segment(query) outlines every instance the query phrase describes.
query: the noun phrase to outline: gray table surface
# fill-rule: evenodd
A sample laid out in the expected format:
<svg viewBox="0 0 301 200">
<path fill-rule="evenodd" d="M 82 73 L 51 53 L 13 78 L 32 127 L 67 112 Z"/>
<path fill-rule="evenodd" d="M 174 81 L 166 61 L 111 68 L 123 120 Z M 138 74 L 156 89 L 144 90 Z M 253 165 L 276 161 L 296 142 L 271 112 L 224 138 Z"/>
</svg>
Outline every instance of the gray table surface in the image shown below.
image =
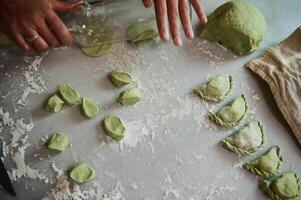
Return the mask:
<svg viewBox="0 0 301 200">
<path fill-rule="evenodd" d="M 264 42 L 256 52 L 247 56 L 237 57 L 215 44 L 210 44 L 199 39 L 184 43 L 183 47 L 177 49 L 171 44 L 158 44 L 151 42 L 135 48 L 123 43 L 117 44 L 110 54 L 96 58 L 87 58 L 76 46 L 55 50 L 51 50 L 43 57 L 42 64 L 36 70 L 28 68 L 29 64 L 24 61 L 24 54 L 14 47 L 5 47 L 0 49 L 1 82 L 0 87 L 0 105 L 14 119 L 22 118 L 33 121 L 34 126 L 29 135 L 30 146 L 26 149 L 26 163 L 53 178 L 53 172 L 50 167 L 53 160 L 59 168 L 67 170 L 76 163 L 84 162 L 92 166 L 96 171 L 97 176 L 93 182 L 82 185 L 81 188 L 96 188 L 98 194 L 96 199 L 102 199 L 102 195 L 112 192 L 118 193 L 116 199 L 237 199 L 254 200 L 267 199 L 258 188 L 258 179 L 240 167 L 241 162 L 251 157 L 240 157 L 221 148 L 217 143 L 236 129 L 221 129 L 206 120 L 206 112 L 215 104 L 206 104 L 191 93 L 193 88 L 205 82 L 211 76 L 226 73 L 233 75 L 235 79 L 233 92 L 220 106 L 242 93 L 246 95 L 251 108 L 251 113 L 246 121 L 253 117 L 263 122 L 266 128 L 268 141 L 263 150 L 278 144 L 282 150 L 285 162 L 283 171 L 294 170 L 301 176 L 301 151 L 292 133 L 277 108 L 271 93 L 265 83 L 243 66 L 246 62 L 258 56 L 270 46 L 279 42 L 292 33 L 301 23 L 300 0 L 283 1 L 279 0 L 268 1 L 256 0 L 252 1 L 263 13 L 269 26 Z M 101 113 L 94 119 L 88 120 L 81 115 L 78 107 L 64 107 L 62 112 L 51 114 L 43 110 L 46 99 L 57 90 L 58 86 L 65 83 L 73 85 L 83 96 L 89 96 L 96 100 L 101 108 Z M 138 105 L 125 107 L 114 103 L 117 95 L 122 90 L 112 86 L 107 76 L 112 69 L 127 71 L 135 77 L 136 81 L 132 86 L 136 85 L 143 90 L 143 100 Z M 65 131 L 69 135 L 72 147 L 62 154 L 54 155 L 44 161 L 34 159 L 35 146 L 43 136 L 59 130 Z M 41 199 L 54 186 L 26 178 L 12 183 L 19 197 L 12 198 L 0 190 L 0 200 L 17 199 Z M 127 128 L 127 138 L 120 144 L 105 139 L 101 126 L 101 122 L 107 114 L 118 114 L 124 121 Z M 17 103 L 31 83 L 36 83 L 41 89 L 41 93 L 34 92 L 24 99 L 25 106 Z M 212 1 L 203 1 L 206 12 L 209 13 L 224 1 Z M 141 14 L 142 5 L 137 6 L 127 16 L 136 16 L 136 12 Z M 10 140 L 9 130 L 0 132 L 8 144 Z M 31 82 L 24 78 L 26 71 L 36 78 Z M 7 157 L 5 161 L 8 168 L 15 167 Z M 193 24 L 197 24 L 195 15 Z"/>
</svg>

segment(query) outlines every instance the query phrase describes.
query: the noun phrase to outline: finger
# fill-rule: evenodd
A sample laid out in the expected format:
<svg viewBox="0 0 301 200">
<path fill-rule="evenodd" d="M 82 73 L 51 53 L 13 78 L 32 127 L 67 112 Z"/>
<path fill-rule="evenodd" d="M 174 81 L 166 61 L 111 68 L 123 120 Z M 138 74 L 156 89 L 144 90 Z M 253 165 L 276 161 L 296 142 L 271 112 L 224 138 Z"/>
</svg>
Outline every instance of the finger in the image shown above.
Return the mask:
<svg viewBox="0 0 301 200">
<path fill-rule="evenodd" d="M 181 46 L 182 44 L 182 42 L 180 36 L 179 19 L 178 1 L 179 0 L 167 0 L 167 7 L 169 22 L 170 29 L 171 35 L 173 39 L 174 44 L 177 46 Z"/>
<path fill-rule="evenodd" d="M 143 3 L 146 8 L 153 6 L 152 5 L 152 0 L 143 0 Z"/>
<path fill-rule="evenodd" d="M 43 39 L 47 42 L 48 46 L 53 47 L 57 47 L 61 46 L 61 44 L 59 40 L 56 36 L 50 29 L 48 25 L 44 22 L 42 22 L 38 25 L 37 30 L 38 28 L 38 32 Z"/>
<path fill-rule="evenodd" d="M 185 34 L 188 39 L 193 39 L 194 35 L 191 24 L 190 16 L 190 12 L 189 1 L 187 0 L 180 0 L 179 3 L 179 8 L 180 16 L 182 24 Z"/>
<path fill-rule="evenodd" d="M 169 35 L 167 29 L 167 9 L 166 0 L 156 0 L 154 1 L 156 16 L 157 24 L 161 39 L 164 41 L 168 41 L 169 39 Z"/>
<path fill-rule="evenodd" d="M 67 11 L 71 10 L 76 7 L 83 4 L 84 2 L 83 0 L 79 0 L 73 3 L 67 3 L 63 1 L 59 0 L 54 0 L 53 3 L 52 8 L 55 12 L 59 13 L 63 12 L 67 12 Z"/>
<path fill-rule="evenodd" d="M 36 51 L 36 49 L 32 46 L 28 44 L 27 43 L 24 38 L 21 34 L 18 33 L 16 34 L 15 35 L 11 37 L 9 35 L 9 38 L 12 38 L 14 40 L 18 47 L 27 52 L 32 53 Z"/>
<path fill-rule="evenodd" d="M 52 31 L 62 44 L 67 45 L 73 44 L 72 43 L 72 36 L 70 32 L 69 32 L 67 28 L 64 24 L 54 12 L 50 12 L 46 17 L 46 21 L 48 25 Z"/>
<path fill-rule="evenodd" d="M 201 4 L 199 0 L 190 0 L 191 3 L 201 23 L 203 24 L 207 23 L 207 18 L 202 5 Z"/>
<path fill-rule="evenodd" d="M 29 28 L 24 28 L 23 31 L 24 36 L 25 40 L 29 39 L 35 36 L 38 36 L 38 38 L 31 42 L 27 42 L 28 44 L 31 43 L 36 50 L 41 52 L 44 51 L 48 50 L 49 47 L 46 41 L 39 35 L 38 35 L 37 31 L 33 30 L 35 29 Z"/>
</svg>

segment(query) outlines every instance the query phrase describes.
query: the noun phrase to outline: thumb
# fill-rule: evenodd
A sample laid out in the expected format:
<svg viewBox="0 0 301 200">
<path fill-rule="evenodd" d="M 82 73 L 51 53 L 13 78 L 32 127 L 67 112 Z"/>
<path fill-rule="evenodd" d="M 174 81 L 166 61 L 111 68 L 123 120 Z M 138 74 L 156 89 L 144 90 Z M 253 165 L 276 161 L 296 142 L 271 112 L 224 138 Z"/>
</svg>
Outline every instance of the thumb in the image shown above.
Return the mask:
<svg viewBox="0 0 301 200">
<path fill-rule="evenodd" d="M 76 7 L 83 4 L 84 2 L 83 0 L 79 0 L 75 2 L 71 3 L 67 3 L 63 1 L 59 0 L 54 0 L 53 3 L 52 7 L 55 12 L 59 13 L 63 12 L 67 12 L 67 11 L 71 10 Z"/>
</svg>

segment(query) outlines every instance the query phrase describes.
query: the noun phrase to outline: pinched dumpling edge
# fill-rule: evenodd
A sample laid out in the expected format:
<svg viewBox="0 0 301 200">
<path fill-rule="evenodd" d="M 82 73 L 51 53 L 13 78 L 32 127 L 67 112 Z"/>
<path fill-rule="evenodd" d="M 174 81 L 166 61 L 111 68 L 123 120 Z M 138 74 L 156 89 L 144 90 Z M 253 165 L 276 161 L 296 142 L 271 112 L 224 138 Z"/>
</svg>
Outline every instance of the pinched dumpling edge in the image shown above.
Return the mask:
<svg viewBox="0 0 301 200">
<path fill-rule="evenodd" d="M 282 177 L 287 174 L 292 173 L 293 173 L 296 179 L 296 183 L 298 186 L 298 192 L 297 196 L 291 197 L 293 198 L 285 199 L 286 200 L 297 200 L 298 198 L 301 194 L 301 183 L 300 179 L 296 173 L 294 172 L 288 172 L 281 174 L 281 175 L 271 179 L 267 180 L 262 180 L 259 185 L 260 189 L 269 197 L 274 200 L 282 200 L 284 199 L 277 194 L 270 188 L 272 183 L 278 179 Z"/>
<path fill-rule="evenodd" d="M 245 105 L 245 111 L 241 118 L 236 122 L 228 123 L 224 122 L 217 114 L 223 107 L 219 109 L 218 111 L 214 112 L 209 111 L 208 115 L 209 119 L 210 119 L 215 122 L 215 123 L 219 125 L 227 128 L 236 126 L 237 125 L 241 123 L 244 119 L 249 109 L 248 106 L 246 99 L 244 95 L 242 95 L 235 98 L 235 99 L 228 104 L 224 106 L 225 107 L 229 105 L 239 97 L 242 97 L 244 99 Z"/>
<path fill-rule="evenodd" d="M 276 146 L 272 147 L 263 154 L 256 158 L 250 161 L 246 162 L 243 166 L 246 170 L 256 175 L 261 176 L 266 178 L 277 175 L 281 170 L 283 162 L 283 159 L 281 154 L 281 150 L 279 146 Z M 270 151 L 274 149 L 275 147 L 277 152 L 278 163 L 277 168 L 273 171 L 266 171 L 257 167 L 257 166 L 252 164 L 252 163 L 257 161 L 261 159 L 263 155 L 264 156 L 267 155 Z"/>
<path fill-rule="evenodd" d="M 221 145 L 228 150 L 235 153 L 240 154 L 246 154 L 250 155 L 256 152 L 263 147 L 266 142 L 265 132 L 263 124 L 259 121 L 254 120 L 257 122 L 262 134 L 262 139 L 261 144 L 257 147 L 252 149 L 246 150 L 236 146 L 237 145 L 233 144 L 227 140 L 229 139 L 240 132 L 240 130 L 224 139 L 220 142 Z M 241 128 L 243 128 L 249 125 L 252 121 L 245 126 Z"/>
<path fill-rule="evenodd" d="M 211 79 L 205 84 L 199 87 L 194 89 L 193 92 L 201 98 L 208 101 L 214 101 L 216 102 L 224 100 L 231 92 L 233 85 L 233 80 L 234 82 L 233 76 L 229 75 L 228 74 L 230 87 L 229 89 L 225 95 L 220 97 L 214 97 L 210 95 L 206 95 L 201 91 L 204 87 L 205 90 L 210 81 L 215 79 L 216 78 L 220 76 L 217 76 Z"/>
</svg>

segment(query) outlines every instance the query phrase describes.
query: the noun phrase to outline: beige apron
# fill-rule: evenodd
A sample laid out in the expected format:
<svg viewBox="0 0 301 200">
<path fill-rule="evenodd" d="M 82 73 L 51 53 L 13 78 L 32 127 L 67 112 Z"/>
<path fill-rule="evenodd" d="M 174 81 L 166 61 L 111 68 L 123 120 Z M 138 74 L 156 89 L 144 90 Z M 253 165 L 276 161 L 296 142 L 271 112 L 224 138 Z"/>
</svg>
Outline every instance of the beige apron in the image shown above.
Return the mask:
<svg viewBox="0 0 301 200">
<path fill-rule="evenodd" d="M 273 94 L 277 104 L 281 112 L 291 128 L 295 135 L 300 145 L 301 145 L 301 26 L 295 32 L 286 39 L 279 44 L 269 49 L 260 57 L 247 63 L 246 66 L 263 79 L 267 82 Z"/>
</svg>

